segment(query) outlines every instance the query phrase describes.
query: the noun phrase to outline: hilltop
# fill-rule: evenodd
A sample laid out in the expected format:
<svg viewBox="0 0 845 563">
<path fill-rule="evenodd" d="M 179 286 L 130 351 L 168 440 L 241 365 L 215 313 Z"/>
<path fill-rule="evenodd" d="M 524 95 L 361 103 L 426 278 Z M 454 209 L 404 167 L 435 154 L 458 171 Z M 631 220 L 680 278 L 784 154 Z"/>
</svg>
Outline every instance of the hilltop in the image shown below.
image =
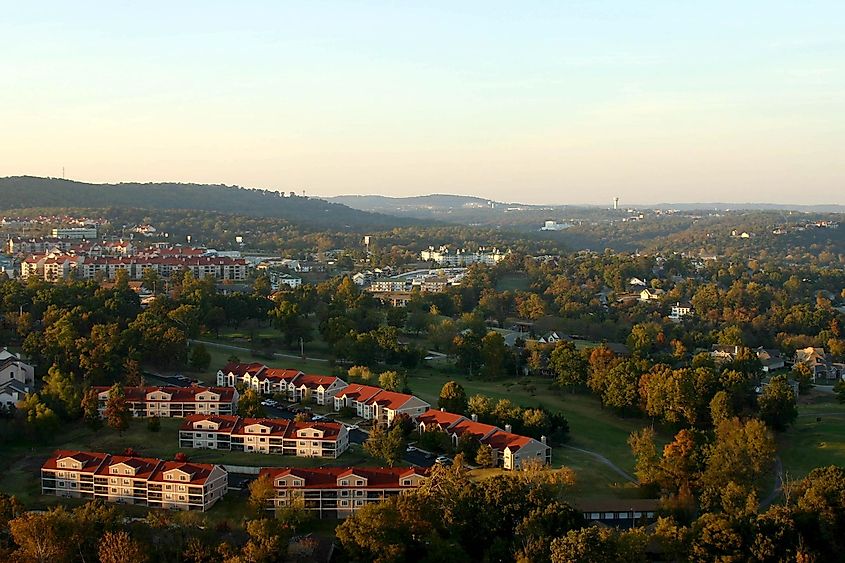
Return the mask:
<svg viewBox="0 0 845 563">
<path fill-rule="evenodd" d="M 109 207 L 169 210 L 188 210 L 276 218 L 297 224 L 307 220 L 311 226 L 370 228 L 389 228 L 414 224 L 414 220 L 354 209 L 344 205 L 319 199 L 299 196 L 284 196 L 282 192 L 233 186 L 180 183 L 138 183 L 96 184 L 53 178 L 20 176 L 0 178 L 0 210 L 35 208 L 105 208 Z"/>
</svg>

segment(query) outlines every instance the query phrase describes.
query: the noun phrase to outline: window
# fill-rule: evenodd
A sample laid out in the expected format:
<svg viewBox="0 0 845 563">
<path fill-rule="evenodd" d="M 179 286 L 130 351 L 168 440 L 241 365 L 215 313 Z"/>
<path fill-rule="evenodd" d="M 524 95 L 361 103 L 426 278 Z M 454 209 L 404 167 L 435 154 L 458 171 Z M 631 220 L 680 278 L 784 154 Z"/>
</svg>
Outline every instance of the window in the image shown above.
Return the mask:
<svg viewBox="0 0 845 563">
<path fill-rule="evenodd" d="M 362 480 L 356 480 L 355 484 L 358 486 L 362 486 L 364 485 L 364 481 Z"/>
</svg>

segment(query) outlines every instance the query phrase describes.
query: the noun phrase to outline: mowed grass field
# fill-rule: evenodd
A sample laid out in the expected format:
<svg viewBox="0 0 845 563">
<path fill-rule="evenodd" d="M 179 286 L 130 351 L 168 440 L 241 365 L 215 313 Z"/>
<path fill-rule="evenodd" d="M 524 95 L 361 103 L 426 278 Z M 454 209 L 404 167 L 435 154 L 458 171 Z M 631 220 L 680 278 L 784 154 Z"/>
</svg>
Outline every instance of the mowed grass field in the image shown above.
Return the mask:
<svg viewBox="0 0 845 563">
<path fill-rule="evenodd" d="M 795 424 L 778 437 L 778 448 L 784 472 L 791 479 L 802 478 L 814 468 L 831 465 L 845 466 L 845 404 L 838 403 L 832 394 L 825 396 L 818 396 L 809 404 L 799 404 L 799 416 Z"/>
<path fill-rule="evenodd" d="M 436 405 L 440 390 L 445 382 L 453 379 L 463 385 L 468 395 L 481 394 L 497 399 L 508 399 L 525 407 L 543 406 L 551 411 L 563 412 L 570 424 L 570 445 L 580 448 L 598 452 L 629 473 L 633 471 L 634 461 L 627 443 L 630 433 L 648 424 L 647 420 L 632 418 L 626 419 L 602 408 L 599 399 L 590 395 L 561 393 L 551 388 L 551 380 L 532 377 L 520 378 L 517 383 L 512 382 L 472 380 L 462 376 L 441 374 L 431 370 L 425 373 L 410 376 L 409 383 L 412 392 L 431 404 Z M 555 464 L 572 465 L 583 460 L 576 459 L 575 452 L 556 447 L 554 451 Z"/>
</svg>

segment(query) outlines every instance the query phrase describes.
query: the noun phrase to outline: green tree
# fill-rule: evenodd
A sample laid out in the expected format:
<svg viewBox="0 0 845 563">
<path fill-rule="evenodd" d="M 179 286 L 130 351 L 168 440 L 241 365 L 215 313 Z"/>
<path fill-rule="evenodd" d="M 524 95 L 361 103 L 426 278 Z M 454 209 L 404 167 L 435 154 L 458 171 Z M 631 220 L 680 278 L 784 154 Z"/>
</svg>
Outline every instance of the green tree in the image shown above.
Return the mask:
<svg viewBox="0 0 845 563">
<path fill-rule="evenodd" d="M 589 364 L 587 360 L 581 352 L 570 342 L 559 341 L 555 346 L 550 355 L 549 362 L 549 366 L 555 373 L 557 385 L 571 390 L 580 385 L 586 384 L 588 375 Z"/>
<path fill-rule="evenodd" d="M 366 453 L 375 458 L 383 460 L 389 466 L 393 466 L 400 461 L 405 450 L 406 444 L 404 434 L 402 429 L 399 425 L 395 425 L 387 431 L 379 426 L 374 427 L 364 445 L 364 449 Z"/>
<path fill-rule="evenodd" d="M 75 383 L 75 377 L 70 373 L 60 370 L 58 366 L 54 364 L 49 370 L 44 379 L 44 383 L 41 394 L 45 401 L 52 405 L 53 409 L 59 412 L 67 419 L 72 420 L 78 418 L 80 413 L 82 393 Z"/>
<path fill-rule="evenodd" d="M 438 407 L 452 413 L 463 414 L 467 411 L 468 401 L 466 393 L 462 385 L 457 382 L 452 380 L 445 383 L 441 389 L 438 400 Z"/>
<path fill-rule="evenodd" d="M 24 398 L 18 405 L 18 411 L 23 414 L 28 425 L 38 436 L 47 436 L 57 430 L 60 424 L 60 419 L 52 409 L 43 402 L 38 393 L 26 394 Z"/>
<path fill-rule="evenodd" d="M 502 335 L 496 332 L 490 332 L 481 339 L 481 357 L 483 362 L 482 375 L 489 379 L 497 378 L 505 374 L 508 354 L 509 353 Z"/>
<path fill-rule="evenodd" d="M 204 344 L 197 344 L 192 347 L 189 363 L 195 371 L 203 371 L 207 369 L 211 362 L 211 356 Z"/>
<path fill-rule="evenodd" d="M 769 384 L 765 386 L 758 400 L 758 405 L 761 419 L 767 423 L 769 427 L 777 431 L 783 431 L 794 422 L 798 415 L 795 394 L 792 387 L 788 382 L 786 376 L 779 375 L 772 378 Z"/>
</svg>

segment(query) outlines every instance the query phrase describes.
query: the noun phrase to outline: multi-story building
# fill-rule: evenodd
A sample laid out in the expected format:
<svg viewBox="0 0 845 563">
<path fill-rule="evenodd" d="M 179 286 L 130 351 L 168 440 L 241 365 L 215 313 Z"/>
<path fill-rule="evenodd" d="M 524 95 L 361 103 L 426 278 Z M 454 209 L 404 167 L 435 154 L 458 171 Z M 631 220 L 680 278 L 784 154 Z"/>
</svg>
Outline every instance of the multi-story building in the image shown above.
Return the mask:
<svg viewBox="0 0 845 563">
<path fill-rule="evenodd" d="M 452 250 L 446 246 L 441 246 L 436 249 L 431 245 L 428 249 L 421 252 L 421 259 L 425 261 L 432 261 L 442 266 L 457 267 L 468 266 L 474 264 L 479 264 L 494 265 L 503 260 L 508 256 L 510 252 L 502 252 L 496 248 L 489 249 L 482 247 L 475 252 L 460 249 Z"/>
<path fill-rule="evenodd" d="M 431 409 L 415 418 L 420 433 L 434 429 L 438 429 L 447 433 L 455 447 L 462 440 L 470 439 L 490 446 L 494 454 L 494 463 L 508 470 L 518 469 L 525 460 L 538 460 L 545 464 L 551 464 L 551 448 L 547 445 L 545 436 L 540 440 L 512 433 L 509 424 L 503 430 L 495 426 L 478 422 L 474 414 L 471 419 L 441 410 Z"/>
<path fill-rule="evenodd" d="M 187 387 L 165 386 L 149 386 L 147 387 L 125 387 L 124 392 L 131 414 L 136 417 L 183 417 L 194 414 L 213 415 L 230 415 L 236 413 L 239 395 L 236 389 L 229 387 L 207 387 L 193 386 Z M 104 414 L 111 387 L 94 387 L 98 394 L 100 414 Z"/>
<path fill-rule="evenodd" d="M 63 239 L 85 239 L 92 240 L 97 238 L 98 234 L 98 230 L 96 225 L 92 226 L 78 227 L 52 228 L 51 237 Z"/>
<path fill-rule="evenodd" d="M 262 394 L 283 394 L 290 402 L 309 402 L 321 405 L 331 405 L 333 397 L 348 384 L 338 377 L 311 374 L 307 374 L 295 369 L 270 368 L 263 364 L 257 363 L 246 364 L 230 363 L 217 372 L 217 385 L 232 387 L 239 383 L 255 390 Z"/>
<path fill-rule="evenodd" d="M 268 501 L 268 509 L 274 510 L 278 508 L 294 505 L 316 512 L 321 517 L 346 518 L 367 504 L 380 502 L 385 499 L 419 487 L 426 478 L 427 474 L 426 469 L 416 468 L 327 467 L 306 469 L 298 468 L 263 468 L 259 475 L 269 477 L 276 492 L 276 496 Z"/>
<path fill-rule="evenodd" d="M 33 389 L 35 382 L 34 367 L 22 361 L 19 354 L 11 353 L 4 347 L 0 352 L 0 407 L 17 404 L 29 392 Z"/>
<path fill-rule="evenodd" d="M 357 384 L 353 384 L 346 387 L 334 396 L 334 406 L 336 410 L 347 407 L 355 409 L 357 415 L 367 420 L 373 420 L 389 426 L 398 415 L 405 414 L 414 419 L 429 409 L 431 405 L 412 395 L 388 391 L 378 387 Z"/>
<path fill-rule="evenodd" d="M 202 448 L 289 455 L 301 457 L 319 457 L 336 458 L 346 450 L 349 444 L 348 431 L 344 425 L 338 423 L 320 422 L 300 422 L 284 419 L 258 418 L 243 418 L 235 416 L 193 415 L 186 418 L 180 429 L 179 436 L 179 445 L 183 448 Z"/>
<path fill-rule="evenodd" d="M 215 465 L 170 461 L 132 456 L 116 456 L 105 453 L 59 450 L 43 464 L 41 471 L 42 494 L 72 498 L 103 499 L 111 502 L 140 505 L 159 508 L 206 511 L 225 495 L 228 489 L 228 474 L 222 467 Z"/>
</svg>

